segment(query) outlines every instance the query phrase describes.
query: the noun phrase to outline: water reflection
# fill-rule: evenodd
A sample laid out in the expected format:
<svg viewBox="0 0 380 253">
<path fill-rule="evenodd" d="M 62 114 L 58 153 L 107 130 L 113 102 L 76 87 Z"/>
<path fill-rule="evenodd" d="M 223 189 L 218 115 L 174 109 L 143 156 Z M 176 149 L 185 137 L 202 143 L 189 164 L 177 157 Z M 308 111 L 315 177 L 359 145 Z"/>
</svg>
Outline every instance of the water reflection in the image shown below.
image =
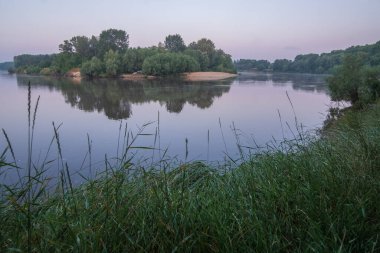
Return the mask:
<svg viewBox="0 0 380 253">
<path fill-rule="evenodd" d="M 155 121 L 145 133 L 152 134 L 159 132 L 159 140 L 156 144 L 155 136 L 145 135 L 136 141 L 136 146 L 154 147 L 158 150 L 137 150 L 136 160 L 148 158 L 152 160 L 161 159 L 160 150 L 165 150 L 165 155 L 180 160 L 224 161 L 227 157 L 237 159 L 242 156 L 237 145 L 237 137 L 243 146 L 248 148 L 245 152 L 256 152 L 249 147 L 276 147 L 284 139 L 293 139 L 295 131 L 295 115 L 305 131 L 312 130 L 319 127 L 323 124 L 330 100 L 324 80 L 326 76 L 286 74 L 245 73 L 232 80 L 211 82 L 185 82 L 173 79 L 147 80 L 137 82 L 104 79 L 78 82 L 69 79 L 8 75 L 0 73 L 0 128 L 5 129 L 11 140 L 19 165 L 26 164 L 28 157 L 25 143 L 28 137 L 26 129 L 27 117 L 27 84 L 30 80 L 33 88 L 32 101 L 36 101 L 36 96 L 41 95 L 41 102 L 38 108 L 33 161 L 39 161 L 41 155 L 47 154 L 53 133 L 51 122 L 62 123 L 60 134 L 64 158 L 73 173 L 83 168 L 81 173 L 86 176 L 91 174 L 83 164 L 92 163 L 100 170 L 104 169 L 103 157 L 113 158 L 119 154 L 120 129 L 120 123 L 131 133 L 136 133 L 143 124 L 154 121 L 159 113 L 160 125 Z M 88 157 L 88 135 L 93 140 L 92 161 Z M 54 162 L 51 166 L 51 176 L 59 175 Z M 54 145 L 48 160 L 54 160 L 57 152 Z M 7 144 L 3 136 L 0 140 L 0 150 L 4 150 Z M 121 122 L 109 119 L 128 119 Z M 232 126 L 236 127 L 237 131 L 231 131 Z M 290 105 L 288 97 L 292 100 Z"/>
<path fill-rule="evenodd" d="M 180 113 L 186 103 L 188 103 L 202 109 L 209 108 L 213 103 L 214 99 L 221 96 L 225 93 L 229 92 L 232 80 L 228 80 L 216 83 L 214 82 L 186 82 L 175 79 L 144 80 L 140 81 L 133 81 L 101 79 L 91 81 L 87 80 L 77 81 L 69 79 L 62 79 L 43 77 L 17 76 L 17 82 L 19 86 L 26 87 L 30 80 L 32 87 L 45 87 L 51 90 L 58 90 L 63 94 L 65 101 L 73 107 L 89 112 L 97 111 L 99 112 L 103 111 L 108 118 L 117 120 L 130 118 L 132 114 L 132 104 L 139 104 L 153 102 L 158 102 L 165 105 L 168 112 L 175 113 Z"/>
<path fill-rule="evenodd" d="M 276 73 L 254 72 L 241 72 L 237 79 L 241 83 L 252 84 L 252 81 L 258 81 L 257 84 L 265 84 L 270 81 L 275 86 L 282 86 L 291 85 L 294 90 L 299 90 L 312 92 L 323 93 L 327 93 L 326 79 L 329 75 L 306 74 L 284 73 Z"/>
</svg>

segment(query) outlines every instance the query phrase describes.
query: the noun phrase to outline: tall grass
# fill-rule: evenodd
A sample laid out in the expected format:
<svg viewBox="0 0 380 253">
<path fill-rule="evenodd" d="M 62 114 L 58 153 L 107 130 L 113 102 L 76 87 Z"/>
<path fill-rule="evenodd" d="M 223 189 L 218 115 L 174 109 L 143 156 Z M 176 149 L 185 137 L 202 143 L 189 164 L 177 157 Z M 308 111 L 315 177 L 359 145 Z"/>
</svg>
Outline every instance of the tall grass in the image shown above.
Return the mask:
<svg viewBox="0 0 380 253">
<path fill-rule="evenodd" d="M 318 140 L 306 143 L 303 136 L 298 142 L 286 143 L 290 147 L 286 153 L 280 147 L 248 156 L 242 156 L 243 161 L 233 170 L 222 170 L 200 162 L 184 163 L 178 166 L 173 161 L 165 160 L 142 168 L 132 163 L 128 153 L 135 148 L 134 144 L 137 137 L 143 133 L 143 128 L 135 135 L 128 134 L 125 126 L 125 136 L 120 157 L 116 165 L 111 165 L 105 156 L 105 172 L 77 187 L 73 187 L 67 165 L 61 164 L 61 192 L 51 193 L 43 187 L 36 193 L 32 193 L 26 202 L 21 200 L 19 196 L 31 191 L 32 187 L 1 185 L 0 224 L 0 252 L 23 251 L 44 252 L 243 252 L 380 252 L 380 104 L 362 112 L 349 112 Z M 8 148 L 0 157 L 0 169 L 16 165 L 7 161 L 6 155 L 9 150 L 14 156 L 10 143 Z M 42 174 L 27 176 L 32 185 L 44 185 Z M 55 140 L 60 148 L 58 129 L 54 124 Z M 89 153 L 92 147 L 88 137 Z"/>
</svg>

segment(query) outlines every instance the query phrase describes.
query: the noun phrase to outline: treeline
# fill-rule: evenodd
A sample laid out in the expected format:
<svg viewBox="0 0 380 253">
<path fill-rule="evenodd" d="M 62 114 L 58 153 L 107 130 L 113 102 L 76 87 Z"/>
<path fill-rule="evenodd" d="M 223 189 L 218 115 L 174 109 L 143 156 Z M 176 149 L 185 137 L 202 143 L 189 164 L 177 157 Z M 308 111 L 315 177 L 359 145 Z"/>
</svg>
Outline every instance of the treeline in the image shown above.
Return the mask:
<svg viewBox="0 0 380 253">
<path fill-rule="evenodd" d="M 335 50 L 329 53 L 300 55 L 296 56 L 294 60 L 282 59 L 275 60 L 273 63 L 265 60 L 256 60 L 242 59 L 234 62 L 236 68 L 240 71 L 258 70 L 261 71 L 265 70 L 277 72 L 311 73 L 318 74 L 327 74 L 334 73 L 338 67 L 343 64 L 344 57 L 351 55 L 360 55 L 364 65 L 371 66 L 380 66 L 380 40 L 378 43 L 362 46 L 353 46 L 344 50 Z"/>
<path fill-rule="evenodd" d="M 14 68 L 14 63 L 12 62 L 3 62 L 1 63 L 0 64 L 0 70 L 7 70 L 5 71 L 9 70 L 11 73 Z"/>
<path fill-rule="evenodd" d="M 80 68 L 81 74 L 90 78 L 95 77 L 115 77 L 123 73 L 129 73 L 140 72 L 147 75 L 154 75 L 159 76 L 168 75 L 186 72 L 203 71 L 236 72 L 231 56 L 227 54 L 221 49 L 217 49 L 211 40 L 203 38 L 186 46 L 180 34 L 170 35 L 166 37 L 164 43 L 160 43 L 156 46 L 144 48 L 129 48 L 129 36 L 124 30 L 109 29 L 104 31 L 98 36 L 91 36 L 91 38 L 84 36 L 75 36 L 69 40 L 65 40 L 59 47 L 60 53 L 48 55 L 20 55 L 14 57 L 14 63 L 16 72 L 30 74 L 57 75 L 63 75 L 72 69 L 76 68 Z"/>
</svg>

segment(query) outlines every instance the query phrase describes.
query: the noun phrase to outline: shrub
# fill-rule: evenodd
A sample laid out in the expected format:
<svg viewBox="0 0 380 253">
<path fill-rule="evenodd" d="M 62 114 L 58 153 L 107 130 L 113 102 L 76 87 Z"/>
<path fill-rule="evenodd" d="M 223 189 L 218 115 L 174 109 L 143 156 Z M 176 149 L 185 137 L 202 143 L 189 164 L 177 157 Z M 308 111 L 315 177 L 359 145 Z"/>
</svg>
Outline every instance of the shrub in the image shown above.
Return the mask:
<svg viewBox="0 0 380 253">
<path fill-rule="evenodd" d="M 199 71 L 200 69 L 199 63 L 193 58 L 187 55 L 182 54 L 178 53 L 162 53 L 149 57 L 145 59 L 142 67 L 143 73 L 149 75 L 168 75 L 180 73 L 189 72 Z"/>
</svg>

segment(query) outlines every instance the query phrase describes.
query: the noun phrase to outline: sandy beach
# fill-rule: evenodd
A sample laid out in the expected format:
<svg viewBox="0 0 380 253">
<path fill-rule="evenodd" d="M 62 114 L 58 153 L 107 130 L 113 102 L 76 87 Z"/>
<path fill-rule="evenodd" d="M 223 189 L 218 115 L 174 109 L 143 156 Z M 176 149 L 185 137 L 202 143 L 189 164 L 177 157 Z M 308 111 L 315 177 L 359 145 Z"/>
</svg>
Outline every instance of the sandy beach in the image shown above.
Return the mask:
<svg viewBox="0 0 380 253">
<path fill-rule="evenodd" d="M 190 72 L 192 73 L 187 73 L 183 74 L 183 78 L 188 81 L 208 81 L 221 80 L 229 78 L 236 77 L 237 75 L 238 74 L 234 74 L 222 72 Z"/>
</svg>

